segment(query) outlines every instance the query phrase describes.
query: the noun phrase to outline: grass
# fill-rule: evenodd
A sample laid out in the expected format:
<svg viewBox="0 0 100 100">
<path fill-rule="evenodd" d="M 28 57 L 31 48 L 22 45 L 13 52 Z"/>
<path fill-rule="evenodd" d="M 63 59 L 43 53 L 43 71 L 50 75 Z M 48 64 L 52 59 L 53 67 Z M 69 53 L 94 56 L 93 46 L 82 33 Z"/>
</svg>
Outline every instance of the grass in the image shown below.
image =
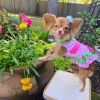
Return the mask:
<svg viewBox="0 0 100 100">
<path fill-rule="evenodd" d="M 41 21 L 33 21 L 33 25 L 32 25 L 34 29 L 42 29 L 43 27 L 43 22 Z"/>
</svg>

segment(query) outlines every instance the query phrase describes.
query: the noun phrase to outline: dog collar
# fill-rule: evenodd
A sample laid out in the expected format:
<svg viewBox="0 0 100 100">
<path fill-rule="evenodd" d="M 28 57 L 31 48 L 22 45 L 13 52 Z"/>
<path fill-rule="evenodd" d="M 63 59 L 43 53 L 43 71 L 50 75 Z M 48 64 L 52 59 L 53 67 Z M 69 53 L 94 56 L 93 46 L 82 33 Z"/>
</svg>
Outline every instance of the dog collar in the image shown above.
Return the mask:
<svg viewBox="0 0 100 100">
<path fill-rule="evenodd" d="M 63 41 L 65 40 L 60 40 L 56 41 L 56 43 L 61 44 L 66 44 L 72 40 L 73 39 L 69 39 L 67 40 Z"/>
</svg>

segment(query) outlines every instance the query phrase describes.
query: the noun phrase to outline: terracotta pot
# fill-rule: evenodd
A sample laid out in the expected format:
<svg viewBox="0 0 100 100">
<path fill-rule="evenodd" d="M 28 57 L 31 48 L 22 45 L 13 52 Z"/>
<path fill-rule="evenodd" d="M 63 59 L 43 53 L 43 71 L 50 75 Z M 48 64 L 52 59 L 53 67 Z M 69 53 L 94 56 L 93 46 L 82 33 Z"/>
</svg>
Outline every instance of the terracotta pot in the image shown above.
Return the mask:
<svg viewBox="0 0 100 100">
<path fill-rule="evenodd" d="M 28 92 L 22 91 L 21 86 L 20 79 L 21 79 L 23 74 L 22 71 L 23 73 L 22 69 L 15 70 L 14 74 L 12 75 L 8 72 L 3 73 L 2 77 L 1 75 L 0 77 L 0 100 L 1 100 L 1 98 L 7 98 L 7 100 L 10 98 L 12 99 L 10 100 L 39 100 L 35 98 L 38 95 L 43 92 L 44 89 L 47 84 L 52 77 L 54 73 L 54 69 L 53 65 L 51 61 L 45 61 L 47 62 L 43 62 L 37 66 L 37 69 L 40 75 L 40 78 L 31 77 L 31 82 L 33 85 L 33 86 L 32 90 Z"/>
<path fill-rule="evenodd" d="M 18 70 L 16 74 L 16 70 L 12 76 L 9 72 L 4 72 L 0 77 L 0 98 L 12 98 L 17 96 L 20 95 L 20 96 L 26 93 L 26 92 L 22 90 L 20 81 L 22 77 L 22 73 L 19 71 L 18 73 Z M 35 77 L 34 76 L 30 78 L 32 79 L 30 81 L 33 85 L 33 87 L 31 91 L 30 92 L 34 93 L 32 94 L 36 93 L 37 90 L 38 92 L 38 88 Z"/>
<path fill-rule="evenodd" d="M 46 62 L 42 62 L 38 67 L 40 67 L 38 69 L 39 75 L 40 73 L 40 77 L 41 78 L 37 79 L 38 89 L 39 87 L 39 92 L 42 92 L 43 91 L 45 87 L 48 83 L 54 74 L 54 72 L 55 72 L 53 63 L 50 61 L 44 61 Z"/>
</svg>

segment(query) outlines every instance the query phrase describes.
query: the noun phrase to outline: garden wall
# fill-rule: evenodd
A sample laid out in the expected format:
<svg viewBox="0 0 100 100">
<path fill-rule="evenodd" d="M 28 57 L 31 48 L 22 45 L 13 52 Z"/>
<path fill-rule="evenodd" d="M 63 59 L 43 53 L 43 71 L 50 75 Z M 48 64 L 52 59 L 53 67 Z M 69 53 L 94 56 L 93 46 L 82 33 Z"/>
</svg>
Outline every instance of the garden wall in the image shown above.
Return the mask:
<svg viewBox="0 0 100 100">
<path fill-rule="evenodd" d="M 1 3 L 2 8 L 4 8 L 11 12 L 15 13 L 24 12 L 27 14 L 37 16 L 41 16 L 46 12 L 48 12 L 48 0 L 0 0 L 0 5 Z M 63 16 L 70 15 L 70 14 L 75 17 L 78 16 L 77 12 L 80 12 L 85 10 L 87 11 L 89 7 L 88 5 L 77 4 L 63 3 L 58 3 L 58 6 L 55 8 L 59 9 L 57 11 L 57 15 L 59 16 Z M 99 8 L 100 7 L 98 7 L 97 12 Z M 96 15 L 96 12 L 95 13 Z"/>
</svg>

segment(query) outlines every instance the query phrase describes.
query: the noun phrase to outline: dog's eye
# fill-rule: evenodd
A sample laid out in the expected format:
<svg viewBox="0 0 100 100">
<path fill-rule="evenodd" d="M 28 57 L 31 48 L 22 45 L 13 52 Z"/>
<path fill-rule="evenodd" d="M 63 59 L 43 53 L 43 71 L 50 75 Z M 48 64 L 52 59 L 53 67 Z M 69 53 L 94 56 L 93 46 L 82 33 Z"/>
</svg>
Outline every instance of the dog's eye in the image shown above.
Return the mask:
<svg viewBox="0 0 100 100">
<path fill-rule="evenodd" d="M 55 27 L 58 27 L 58 25 L 55 25 Z"/>
<path fill-rule="evenodd" d="M 65 29 L 70 29 L 67 27 L 65 27 Z"/>
<path fill-rule="evenodd" d="M 68 27 L 64 27 L 64 29 L 63 29 L 66 34 L 70 33 L 69 32 L 69 28 Z"/>
</svg>

